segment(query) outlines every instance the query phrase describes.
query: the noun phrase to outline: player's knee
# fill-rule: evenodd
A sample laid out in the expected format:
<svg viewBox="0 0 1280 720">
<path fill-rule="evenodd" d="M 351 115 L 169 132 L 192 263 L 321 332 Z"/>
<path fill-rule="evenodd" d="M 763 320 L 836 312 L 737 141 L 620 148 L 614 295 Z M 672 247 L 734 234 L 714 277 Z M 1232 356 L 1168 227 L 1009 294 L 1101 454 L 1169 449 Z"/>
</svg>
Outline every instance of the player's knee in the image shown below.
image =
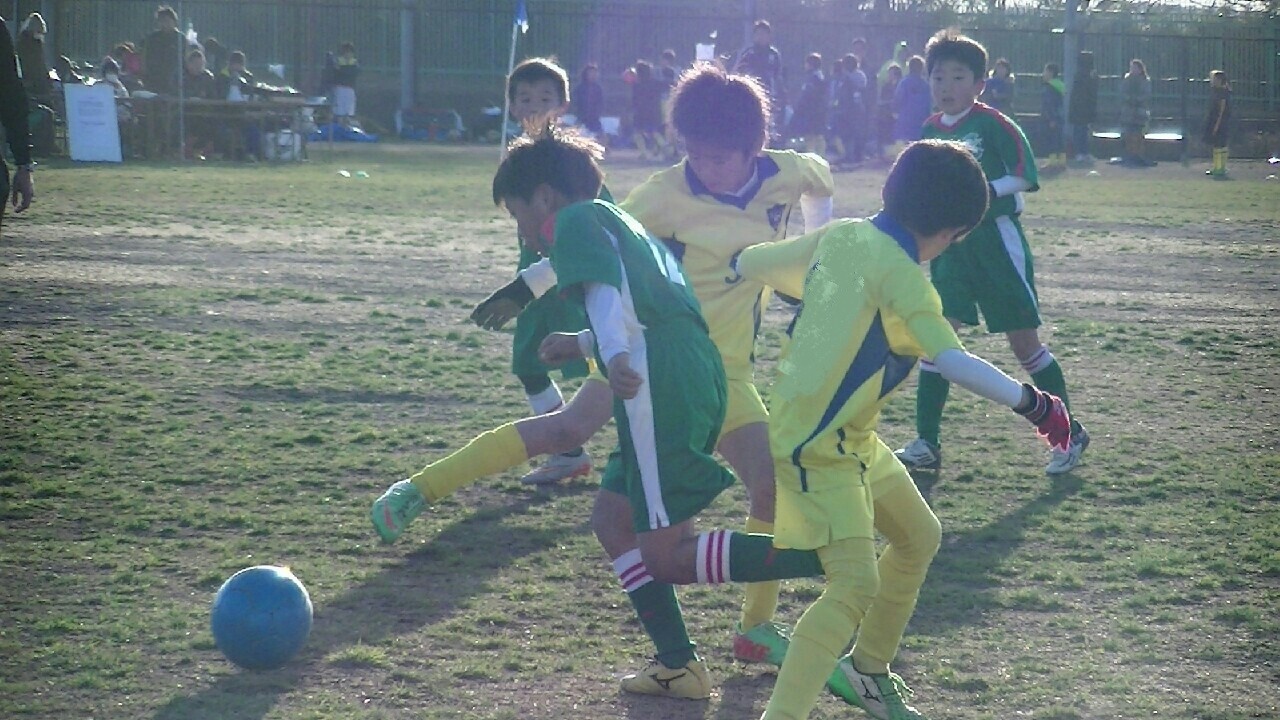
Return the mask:
<svg viewBox="0 0 1280 720">
<path fill-rule="evenodd" d="M 872 571 L 844 577 L 833 577 L 828 575 L 826 588 L 822 594 L 832 607 L 844 615 L 856 626 L 870 607 L 880 589 L 879 575 L 872 567 Z"/>
</svg>

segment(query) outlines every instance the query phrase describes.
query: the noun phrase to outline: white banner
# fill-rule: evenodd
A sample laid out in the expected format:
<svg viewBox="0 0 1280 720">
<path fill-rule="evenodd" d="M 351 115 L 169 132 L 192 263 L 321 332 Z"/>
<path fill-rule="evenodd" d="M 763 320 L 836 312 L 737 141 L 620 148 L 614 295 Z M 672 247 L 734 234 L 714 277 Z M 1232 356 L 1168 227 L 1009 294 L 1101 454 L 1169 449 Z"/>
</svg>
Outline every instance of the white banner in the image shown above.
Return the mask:
<svg viewBox="0 0 1280 720">
<path fill-rule="evenodd" d="M 122 157 L 115 96 L 113 88 L 104 82 L 91 85 L 65 84 L 66 119 L 70 156 L 73 161 L 91 161 L 122 162 Z"/>
</svg>

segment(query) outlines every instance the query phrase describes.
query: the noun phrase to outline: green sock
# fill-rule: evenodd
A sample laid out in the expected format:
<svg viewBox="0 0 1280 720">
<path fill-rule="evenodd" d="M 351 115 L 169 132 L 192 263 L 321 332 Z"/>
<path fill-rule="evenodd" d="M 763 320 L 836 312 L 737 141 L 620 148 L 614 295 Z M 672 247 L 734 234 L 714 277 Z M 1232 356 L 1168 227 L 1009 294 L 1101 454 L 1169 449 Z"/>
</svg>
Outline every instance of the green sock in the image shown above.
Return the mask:
<svg viewBox="0 0 1280 720">
<path fill-rule="evenodd" d="M 696 657 L 695 646 L 688 635 L 673 585 L 653 581 L 627 593 L 644 629 L 655 645 L 657 659 L 668 668 L 682 668 Z"/>
<path fill-rule="evenodd" d="M 919 374 L 916 401 L 916 424 L 918 436 L 936 447 L 940 447 L 940 427 L 943 413 L 949 392 L 950 384 L 940 373 L 922 370 Z"/>
<path fill-rule="evenodd" d="M 1035 386 L 1061 398 L 1070 411 L 1070 406 L 1065 381 L 1060 364 L 1055 359 L 1046 367 L 1035 373 L 1031 374 L 1031 378 Z"/>
<path fill-rule="evenodd" d="M 746 582 L 750 583 L 795 578 L 823 576 L 822 564 L 813 550 L 776 549 L 773 545 L 773 537 L 769 535 L 743 533 L 724 530 L 716 530 L 699 534 L 696 555 L 698 583 Z M 726 567 L 724 548 L 729 548 Z"/>
</svg>

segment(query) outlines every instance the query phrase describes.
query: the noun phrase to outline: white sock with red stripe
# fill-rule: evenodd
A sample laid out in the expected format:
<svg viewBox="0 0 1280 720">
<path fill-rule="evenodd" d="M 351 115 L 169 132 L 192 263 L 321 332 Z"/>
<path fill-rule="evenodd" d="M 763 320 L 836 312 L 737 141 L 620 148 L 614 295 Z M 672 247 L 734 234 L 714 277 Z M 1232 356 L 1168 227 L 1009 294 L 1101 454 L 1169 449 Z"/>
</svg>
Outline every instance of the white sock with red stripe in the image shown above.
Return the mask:
<svg viewBox="0 0 1280 720">
<path fill-rule="evenodd" d="M 695 560 L 696 564 L 697 582 L 701 584 L 718 584 L 730 581 L 730 540 L 733 532 L 726 530 L 715 530 L 698 534 Z"/>
<path fill-rule="evenodd" d="M 642 559 L 641 553 L 638 548 L 633 548 L 612 561 L 613 568 L 625 592 L 630 593 L 654 581 Z"/>
<path fill-rule="evenodd" d="M 1023 368 L 1029 375 L 1034 375 L 1047 368 L 1055 362 L 1055 358 L 1046 345 L 1042 345 L 1028 358 L 1020 361 Z"/>
</svg>

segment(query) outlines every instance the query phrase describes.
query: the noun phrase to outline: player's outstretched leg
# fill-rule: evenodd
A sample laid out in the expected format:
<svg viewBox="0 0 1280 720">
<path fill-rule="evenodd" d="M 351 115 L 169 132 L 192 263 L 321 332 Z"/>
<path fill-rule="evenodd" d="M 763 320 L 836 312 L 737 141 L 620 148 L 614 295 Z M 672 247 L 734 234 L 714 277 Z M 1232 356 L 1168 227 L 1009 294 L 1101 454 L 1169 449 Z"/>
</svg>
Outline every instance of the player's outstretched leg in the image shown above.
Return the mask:
<svg viewBox="0 0 1280 720">
<path fill-rule="evenodd" d="M 538 467 L 521 477 L 520 482 L 527 485 L 546 485 L 570 479 L 589 475 L 593 467 L 592 456 L 580 445 L 565 452 L 548 456 Z M 558 387 L 548 375 L 532 377 L 520 376 L 519 378 L 525 387 L 528 401 L 535 415 L 544 415 L 559 411 L 564 407 L 563 397 Z M 533 390 L 544 383 L 544 388 Z"/>
</svg>

